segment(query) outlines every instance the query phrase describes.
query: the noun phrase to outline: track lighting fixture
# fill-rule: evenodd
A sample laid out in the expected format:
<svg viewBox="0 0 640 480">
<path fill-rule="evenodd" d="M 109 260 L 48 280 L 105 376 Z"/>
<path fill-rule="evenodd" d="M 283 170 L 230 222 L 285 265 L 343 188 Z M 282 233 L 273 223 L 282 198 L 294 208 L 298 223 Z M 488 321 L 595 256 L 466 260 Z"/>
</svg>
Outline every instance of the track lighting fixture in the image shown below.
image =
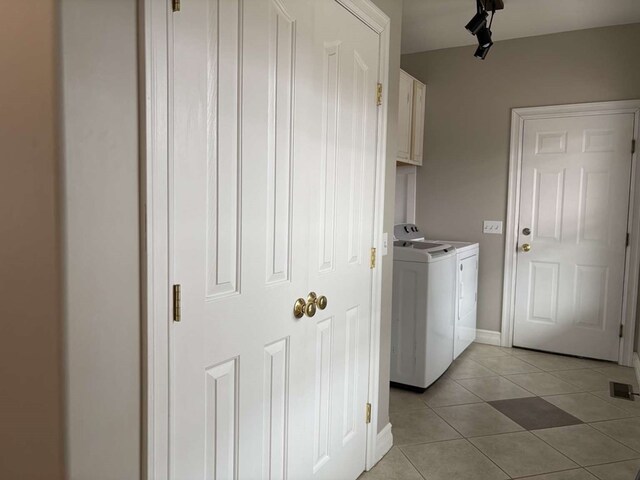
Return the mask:
<svg viewBox="0 0 640 480">
<path fill-rule="evenodd" d="M 485 59 L 492 45 L 493 45 L 491 28 L 495 11 L 504 8 L 503 0 L 476 0 L 477 12 L 465 27 L 471 34 L 477 37 L 478 43 L 478 47 L 474 55 L 476 58 Z M 491 11 L 491 18 L 487 26 L 488 12 Z"/>
<path fill-rule="evenodd" d="M 488 15 L 486 11 L 482 11 L 477 13 L 465 27 L 472 35 L 476 35 L 480 29 L 486 26 L 487 20 Z"/>
<path fill-rule="evenodd" d="M 491 45 L 489 45 L 487 48 L 480 46 L 475 50 L 474 57 L 484 60 L 486 57 L 491 47 Z"/>
<path fill-rule="evenodd" d="M 476 36 L 480 47 L 485 48 L 492 46 L 492 34 L 488 27 L 483 27 L 478 31 Z"/>
</svg>

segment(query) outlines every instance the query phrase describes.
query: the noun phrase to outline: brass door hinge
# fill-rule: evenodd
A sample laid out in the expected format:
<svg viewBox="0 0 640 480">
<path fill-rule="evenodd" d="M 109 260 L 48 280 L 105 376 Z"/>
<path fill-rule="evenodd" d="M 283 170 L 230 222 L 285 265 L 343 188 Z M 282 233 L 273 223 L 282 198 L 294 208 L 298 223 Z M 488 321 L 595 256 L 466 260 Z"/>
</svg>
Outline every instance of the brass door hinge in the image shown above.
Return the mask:
<svg viewBox="0 0 640 480">
<path fill-rule="evenodd" d="M 366 422 L 367 424 L 371 423 L 371 413 L 372 407 L 370 403 L 367 403 L 366 406 Z"/>
<path fill-rule="evenodd" d="M 181 5 L 180 4 L 180 0 L 172 0 L 172 8 L 173 12 L 179 12 L 180 10 Z"/>
<path fill-rule="evenodd" d="M 376 98 L 377 104 L 378 106 L 382 105 L 383 86 L 382 85 L 381 83 L 377 83 Z"/>
<path fill-rule="evenodd" d="M 370 257 L 370 267 L 371 269 L 375 268 L 376 264 L 376 248 L 371 248 Z"/>
<path fill-rule="evenodd" d="M 181 285 L 177 284 L 173 286 L 173 319 L 176 323 L 181 321 Z"/>
<path fill-rule="evenodd" d="M 623 338 L 623 331 L 624 325 L 622 324 L 620 324 L 619 333 L 619 338 Z"/>
</svg>

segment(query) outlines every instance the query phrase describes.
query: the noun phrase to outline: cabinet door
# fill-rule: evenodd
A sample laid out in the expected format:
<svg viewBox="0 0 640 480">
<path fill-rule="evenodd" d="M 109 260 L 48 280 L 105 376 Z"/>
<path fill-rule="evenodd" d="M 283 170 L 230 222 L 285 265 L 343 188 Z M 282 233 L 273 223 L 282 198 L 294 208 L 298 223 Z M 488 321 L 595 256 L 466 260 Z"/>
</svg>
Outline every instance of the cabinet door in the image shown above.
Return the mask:
<svg viewBox="0 0 640 480">
<path fill-rule="evenodd" d="M 412 135 L 411 159 L 414 164 L 422 166 L 423 161 L 423 149 L 425 110 L 426 85 L 418 81 L 414 81 L 413 102 Z"/>
<path fill-rule="evenodd" d="M 397 160 L 407 162 L 411 161 L 412 133 L 413 88 L 413 78 L 401 70 L 400 73 L 399 98 L 398 129 L 398 147 Z"/>
</svg>

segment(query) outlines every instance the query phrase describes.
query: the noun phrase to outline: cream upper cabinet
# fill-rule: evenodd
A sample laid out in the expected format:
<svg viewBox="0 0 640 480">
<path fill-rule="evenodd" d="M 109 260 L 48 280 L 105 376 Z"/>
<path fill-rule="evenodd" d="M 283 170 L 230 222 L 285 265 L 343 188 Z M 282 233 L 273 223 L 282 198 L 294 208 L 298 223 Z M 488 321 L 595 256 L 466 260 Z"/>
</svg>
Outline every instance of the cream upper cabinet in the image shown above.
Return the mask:
<svg viewBox="0 0 640 480">
<path fill-rule="evenodd" d="M 399 162 L 421 166 L 423 162 L 423 144 L 425 108 L 426 85 L 401 70 L 400 75 L 399 98 L 398 137 L 398 144 L 397 161 Z"/>
<path fill-rule="evenodd" d="M 421 166 L 423 162 L 424 129 L 425 113 L 425 105 L 426 85 L 414 79 L 413 86 L 414 90 L 413 95 L 413 110 L 412 133 L 411 162 Z"/>
<path fill-rule="evenodd" d="M 399 96 L 398 140 L 398 147 L 397 160 L 408 163 L 411 159 L 412 137 L 412 121 L 413 99 L 413 85 L 414 79 L 403 71 L 401 69 L 400 73 Z"/>
</svg>

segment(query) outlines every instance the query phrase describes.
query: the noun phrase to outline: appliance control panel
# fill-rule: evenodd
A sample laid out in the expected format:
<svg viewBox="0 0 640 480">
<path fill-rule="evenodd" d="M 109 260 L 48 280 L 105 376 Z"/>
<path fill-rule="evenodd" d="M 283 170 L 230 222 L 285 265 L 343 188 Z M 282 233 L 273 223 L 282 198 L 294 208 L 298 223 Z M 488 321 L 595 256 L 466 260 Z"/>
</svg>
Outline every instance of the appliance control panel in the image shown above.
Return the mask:
<svg viewBox="0 0 640 480">
<path fill-rule="evenodd" d="M 424 235 L 415 224 L 398 224 L 394 226 L 394 240 L 400 240 L 407 241 L 424 239 Z"/>
</svg>

